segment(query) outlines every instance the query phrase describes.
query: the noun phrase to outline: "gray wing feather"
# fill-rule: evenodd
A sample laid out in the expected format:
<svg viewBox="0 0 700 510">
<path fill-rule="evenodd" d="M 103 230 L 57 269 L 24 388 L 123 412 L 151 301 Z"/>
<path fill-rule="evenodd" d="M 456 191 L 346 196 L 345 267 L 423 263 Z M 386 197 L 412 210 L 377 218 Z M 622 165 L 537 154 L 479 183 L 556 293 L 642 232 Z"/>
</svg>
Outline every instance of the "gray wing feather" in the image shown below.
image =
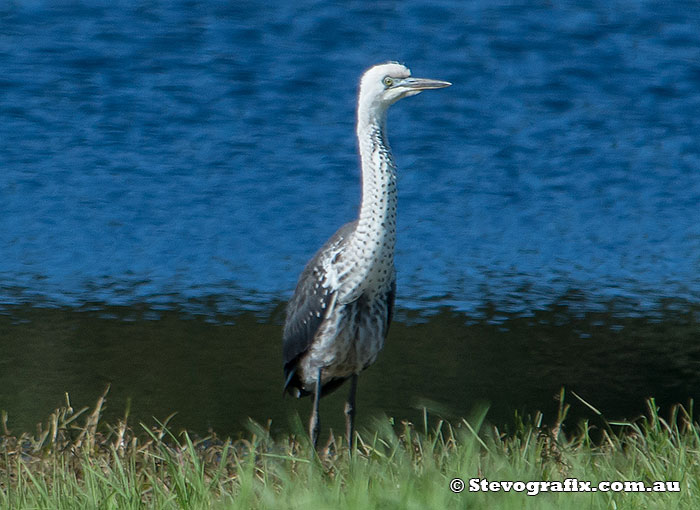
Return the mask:
<svg viewBox="0 0 700 510">
<path fill-rule="evenodd" d="M 283 336 L 283 353 L 285 384 L 285 390 L 289 387 L 299 387 L 301 382 L 295 379 L 298 360 L 310 347 L 319 328 L 324 319 L 327 308 L 332 300 L 336 289 L 323 288 L 324 270 L 322 264 L 325 253 L 332 247 L 344 242 L 356 226 L 356 222 L 351 222 L 340 228 L 321 248 L 308 263 L 300 275 L 294 294 L 288 304 Z"/>
</svg>

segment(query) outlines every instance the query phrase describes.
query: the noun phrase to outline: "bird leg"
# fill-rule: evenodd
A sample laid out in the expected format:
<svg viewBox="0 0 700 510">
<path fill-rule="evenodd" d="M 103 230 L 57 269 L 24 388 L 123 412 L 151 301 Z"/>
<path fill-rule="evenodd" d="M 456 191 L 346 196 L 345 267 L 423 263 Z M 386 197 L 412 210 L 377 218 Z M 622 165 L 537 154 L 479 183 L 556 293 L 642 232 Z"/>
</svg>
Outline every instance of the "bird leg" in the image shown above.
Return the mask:
<svg viewBox="0 0 700 510">
<path fill-rule="evenodd" d="M 317 377 L 313 408 L 309 424 L 309 433 L 314 450 L 316 451 L 320 429 L 319 405 L 321 392 L 321 383 L 322 369 L 319 367 Z"/>
<path fill-rule="evenodd" d="M 345 405 L 346 427 L 346 436 L 350 455 L 352 456 L 353 451 L 354 431 L 354 421 L 356 409 L 355 406 L 357 382 L 358 377 L 357 374 L 353 374 L 351 378 L 351 384 L 348 398 Z"/>
</svg>

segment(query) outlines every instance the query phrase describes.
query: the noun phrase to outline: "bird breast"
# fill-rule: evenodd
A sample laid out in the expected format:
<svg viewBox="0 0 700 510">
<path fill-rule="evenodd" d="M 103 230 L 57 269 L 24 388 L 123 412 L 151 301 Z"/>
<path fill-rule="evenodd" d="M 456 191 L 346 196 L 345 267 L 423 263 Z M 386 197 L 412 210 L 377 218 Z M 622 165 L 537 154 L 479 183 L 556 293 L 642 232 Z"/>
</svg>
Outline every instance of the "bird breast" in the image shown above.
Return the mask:
<svg viewBox="0 0 700 510">
<path fill-rule="evenodd" d="M 386 293 L 390 287 L 394 277 L 394 264 L 393 260 L 395 240 L 395 231 L 379 231 L 375 229 L 363 229 L 360 223 L 347 244 L 338 247 L 326 257 L 323 263 L 323 273 L 327 276 L 323 286 L 337 291 L 337 300 L 339 304 L 347 304 L 358 299 L 363 295 L 369 298 Z"/>
</svg>

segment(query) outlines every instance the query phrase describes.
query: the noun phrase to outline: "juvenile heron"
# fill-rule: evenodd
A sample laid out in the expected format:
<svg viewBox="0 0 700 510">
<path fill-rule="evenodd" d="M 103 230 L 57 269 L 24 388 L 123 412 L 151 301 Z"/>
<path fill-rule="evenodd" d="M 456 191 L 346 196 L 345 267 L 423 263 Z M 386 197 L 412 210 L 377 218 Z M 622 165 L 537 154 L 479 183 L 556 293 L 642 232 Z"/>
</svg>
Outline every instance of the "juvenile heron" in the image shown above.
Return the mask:
<svg viewBox="0 0 700 510">
<path fill-rule="evenodd" d="M 396 62 L 373 66 L 363 74 L 360 84 L 356 126 L 362 173 L 362 200 L 358 219 L 340 228 L 321 248 L 308 263 L 300 276 L 293 296 L 288 305 L 283 335 L 284 389 L 298 397 L 314 394 L 314 401 L 309 426 L 311 441 L 316 449 L 320 429 L 319 400 L 349 379 L 351 384 L 345 408 L 347 442 L 352 453 L 354 434 L 355 399 L 358 374 L 374 362 L 384 343 L 392 317 L 395 292 L 394 252 L 396 229 L 396 167 L 386 137 L 386 117 L 389 106 L 402 98 L 415 95 L 424 90 L 448 87 L 450 82 L 411 77 L 410 69 Z"/>
</svg>

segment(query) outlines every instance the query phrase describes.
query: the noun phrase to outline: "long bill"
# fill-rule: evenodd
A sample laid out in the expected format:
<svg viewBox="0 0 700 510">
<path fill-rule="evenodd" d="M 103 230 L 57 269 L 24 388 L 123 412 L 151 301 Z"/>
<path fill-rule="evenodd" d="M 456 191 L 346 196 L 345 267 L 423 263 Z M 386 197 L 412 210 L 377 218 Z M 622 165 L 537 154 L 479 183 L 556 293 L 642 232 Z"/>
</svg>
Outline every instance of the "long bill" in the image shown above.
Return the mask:
<svg viewBox="0 0 700 510">
<path fill-rule="evenodd" d="M 447 87 L 452 85 L 451 83 L 446 81 L 422 78 L 407 78 L 401 81 L 401 87 L 405 87 L 411 89 L 420 91 L 422 90 L 437 89 Z"/>
</svg>

